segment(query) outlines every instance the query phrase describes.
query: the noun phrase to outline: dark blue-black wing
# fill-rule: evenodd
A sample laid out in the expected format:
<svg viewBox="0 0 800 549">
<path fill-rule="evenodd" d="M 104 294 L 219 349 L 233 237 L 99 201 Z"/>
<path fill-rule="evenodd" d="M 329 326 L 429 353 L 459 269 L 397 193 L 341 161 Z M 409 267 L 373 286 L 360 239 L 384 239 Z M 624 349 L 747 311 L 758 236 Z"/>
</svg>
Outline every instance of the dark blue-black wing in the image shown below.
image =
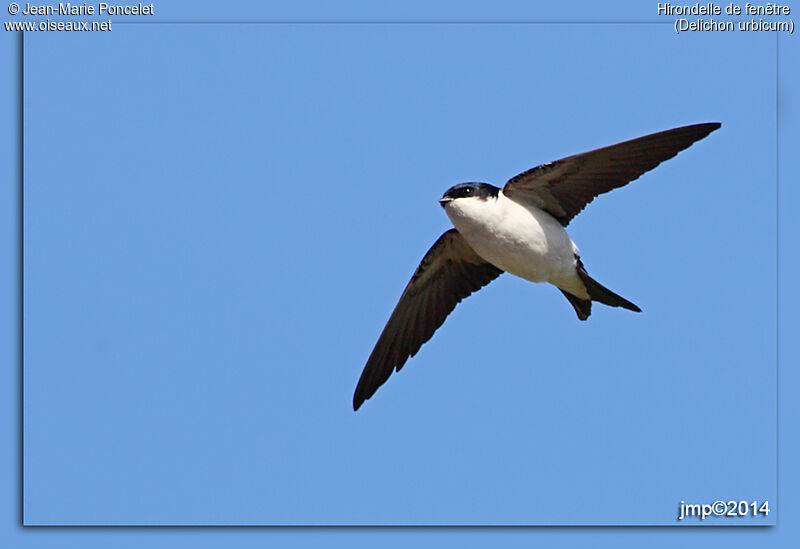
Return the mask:
<svg viewBox="0 0 800 549">
<path fill-rule="evenodd" d="M 400 298 L 373 350 L 360 377 L 353 398 L 353 407 L 356 411 L 389 377 L 394 370 L 399 371 L 408 359 L 416 354 L 424 343 L 429 340 L 460 301 L 498 277 L 503 271 L 479 257 L 455 229 L 451 229 L 440 237 L 423 258 Z"/>
<path fill-rule="evenodd" d="M 564 226 L 597 196 L 627 184 L 720 127 L 720 123 L 703 123 L 668 130 L 568 157 L 533 168 L 510 179 L 503 188 L 503 193 L 510 198 L 529 202 L 551 214 Z"/>
</svg>

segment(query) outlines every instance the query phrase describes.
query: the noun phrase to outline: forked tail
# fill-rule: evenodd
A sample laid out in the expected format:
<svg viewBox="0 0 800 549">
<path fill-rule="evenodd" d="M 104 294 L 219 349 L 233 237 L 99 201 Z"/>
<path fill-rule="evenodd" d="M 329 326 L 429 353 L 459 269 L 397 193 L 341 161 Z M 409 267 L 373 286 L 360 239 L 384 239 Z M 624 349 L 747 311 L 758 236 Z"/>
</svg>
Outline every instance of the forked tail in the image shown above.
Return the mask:
<svg viewBox="0 0 800 549">
<path fill-rule="evenodd" d="M 596 301 L 612 307 L 621 307 L 636 312 L 642 312 L 638 306 L 603 286 L 589 276 L 578 257 L 576 268 L 578 274 L 585 286 L 590 299 L 582 299 L 563 290 L 562 292 L 570 302 L 574 308 L 580 320 L 586 320 L 591 313 L 591 305 L 592 301 Z"/>
</svg>

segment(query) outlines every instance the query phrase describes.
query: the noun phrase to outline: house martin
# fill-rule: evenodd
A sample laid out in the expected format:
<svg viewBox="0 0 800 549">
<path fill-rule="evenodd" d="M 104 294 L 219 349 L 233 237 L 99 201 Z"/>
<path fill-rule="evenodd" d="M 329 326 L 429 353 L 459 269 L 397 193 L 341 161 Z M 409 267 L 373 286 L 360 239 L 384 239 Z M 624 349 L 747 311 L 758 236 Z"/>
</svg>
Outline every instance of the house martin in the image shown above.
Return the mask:
<svg viewBox="0 0 800 549">
<path fill-rule="evenodd" d="M 533 282 L 547 282 L 557 287 L 571 304 L 580 320 L 587 320 L 593 301 L 638 312 L 640 308 L 592 279 L 582 263 L 576 246 L 564 228 L 596 196 L 627 184 L 720 127 L 720 123 L 704 123 L 667 130 L 565 158 L 535 167 L 510 179 L 502 189 L 487 183 L 462 183 L 449 188 L 439 201 L 455 228 L 446 231 L 427 252 L 408 283 L 364 367 L 353 396 L 353 407 L 356 411 L 389 377 L 394 370 L 399 371 L 410 357 L 414 356 L 460 301 L 506 272 Z"/>
</svg>

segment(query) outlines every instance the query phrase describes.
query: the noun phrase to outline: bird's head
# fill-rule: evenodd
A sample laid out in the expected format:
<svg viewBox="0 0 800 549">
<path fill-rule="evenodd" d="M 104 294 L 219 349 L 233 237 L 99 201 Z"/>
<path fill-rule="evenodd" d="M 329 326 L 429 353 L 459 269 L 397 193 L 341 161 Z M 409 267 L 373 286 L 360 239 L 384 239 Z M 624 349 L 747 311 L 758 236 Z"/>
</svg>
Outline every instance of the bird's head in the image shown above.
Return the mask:
<svg viewBox="0 0 800 549">
<path fill-rule="evenodd" d="M 497 198 L 500 189 L 488 183 L 472 182 L 458 184 L 452 187 L 447 190 L 439 201 L 440 205 L 447 210 L 448 206 L 461 206 L 478 201 L 486 202 Z"/>
<path fill-rule="evenodd" d="M 464 229 L 468 224 L 472 224 L 478 220 L 493 216 L 495 212 L 494 208 L 499 194 L 500 189 L 488 183 L 470 182 L 456 185 L 447 190 L 439 201 L 449 219 L 458 228 Z"/>
<path fill-rule="evenodd" d="M 447 190 L 439 202 L 452 222 L 458 227 L 458 222 L 479 219 L 484 217 L 492 212 L 500 189 L 487 183 L 470 182 L 456 185 Z"/>
</svg>

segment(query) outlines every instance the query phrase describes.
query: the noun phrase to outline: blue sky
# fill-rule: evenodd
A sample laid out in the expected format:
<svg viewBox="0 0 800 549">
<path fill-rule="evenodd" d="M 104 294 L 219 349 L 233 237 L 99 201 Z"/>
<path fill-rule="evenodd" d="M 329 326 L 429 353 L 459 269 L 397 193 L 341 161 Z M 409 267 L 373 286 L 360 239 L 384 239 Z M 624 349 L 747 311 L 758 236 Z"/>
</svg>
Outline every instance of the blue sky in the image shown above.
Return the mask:
<svg viewBox="0 0 800 549">
<path fill-rule="evenodd" d="M 25 46 L 25 521 L 40 524 L 674 524 L 679 501 L 776 499 L 775 36 L 672 34 L 669 25 L 408 24 L 352 25 L 120 25 L 107 35 L 28 34 Z M 558 291 L 505 276 L 459 306 L 436 336 L 355 415 L 349 405 L 357 377 L 400 292 L 427 247 L 450 225 L 435 201 L 448 186 L 467 179 L 501 183 L 535 164 L 669 127 L 718 120 L 723 128 L 630 186 L 598 199 L 569 226 L 591 275 L 644 308 L 642 315 L 597 306 L 590 321 L 581 324 Z M 396 538 L 458 541 L 464 531 L 334 531 L 332 541 Z M 263 535 L 310 544 L 322 532 L 250 530 L 240 541 Z M 497 17 L 576 19 L 579 12 L 533 12 L 507 5 Z M 196 532 L 123 531 L 165 543 Z M 15 531 L 20 543 L 47 543 L 42 534 Z M 656 20 L 652 14 L 619 10 L 620 19 Z M 784 507 L 770 516 L 736 522 L 773 525 Z M 779 99 L 797 84 L 783 70 Z M 527 530 L 499 533 L 523 544 Z M 262 17 L 300 17 L 277 8 Z M 796 265 L 783 253 L 781 276 Z M 384 18 L 411 17 L 391 6 Z M 547 535 L 567 542 L 569 532 L 557 529 Z M 791 203 L 791 189 L 780 188 L 781 204 Z M 782 62 L 795 54 L 781 39 Z M 465 7 L 466 18 L 491 17 Z M 221 544 L 226 531 L 202 539 Z M 492 530 L 469 538 L 489 541 Z M 792 229 L 781 227 L 781 246 Z"/>
</svg>

